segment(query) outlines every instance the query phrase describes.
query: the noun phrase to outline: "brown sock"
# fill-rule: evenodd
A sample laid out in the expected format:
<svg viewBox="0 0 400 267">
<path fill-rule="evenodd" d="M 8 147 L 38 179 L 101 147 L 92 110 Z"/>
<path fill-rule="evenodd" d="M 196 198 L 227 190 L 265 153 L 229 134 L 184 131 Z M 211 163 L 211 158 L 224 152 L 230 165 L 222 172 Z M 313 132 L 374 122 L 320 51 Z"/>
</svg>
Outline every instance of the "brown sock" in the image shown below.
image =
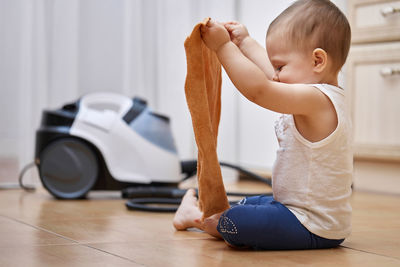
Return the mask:
<svg viewBox="0 0 400 267">
<path fill-rule="evenodd" d="M 187 73 L 185 85 L 185 91 L 187 103 L 191 114 L 193 127 L 198 148 L 198 168 L 197 172 L 199 192 L 199 205 L 200 209 L 203 213 L 203 219 L 230 208 L 223 183 L 221 171 L 217 155 L 217 140 L 221 106 L 221 65 L 215 53 L 206 47 L 201 37 L 200 29 L 201 25 L 206 25 L 208 18 L 196 25 L 191 34 L 184 43 L 187 61 Z"/>
</svg>

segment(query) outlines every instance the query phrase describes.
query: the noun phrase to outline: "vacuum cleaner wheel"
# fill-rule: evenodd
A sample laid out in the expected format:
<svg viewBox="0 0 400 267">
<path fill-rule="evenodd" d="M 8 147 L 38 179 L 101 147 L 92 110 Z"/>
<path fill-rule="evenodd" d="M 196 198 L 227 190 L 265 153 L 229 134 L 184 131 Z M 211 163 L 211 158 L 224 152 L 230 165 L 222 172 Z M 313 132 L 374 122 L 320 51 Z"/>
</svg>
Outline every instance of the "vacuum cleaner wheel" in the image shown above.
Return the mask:
<svg viewBox="0 0 400 267">
<path fill-rule="evenodd" d="M 95 154 L 91 148 L 84 142 L 78 139 L 72 138 L 63 138 L 50 143 L 42 152 L 40 158 L 40 177 L 44 185 L 52 195 L 58 198 L 67 199 L 73 199 L 85 197 L 87 193 L 93 186 L 97 180 L 98 172 L 98 162 Z"/>
</svg>

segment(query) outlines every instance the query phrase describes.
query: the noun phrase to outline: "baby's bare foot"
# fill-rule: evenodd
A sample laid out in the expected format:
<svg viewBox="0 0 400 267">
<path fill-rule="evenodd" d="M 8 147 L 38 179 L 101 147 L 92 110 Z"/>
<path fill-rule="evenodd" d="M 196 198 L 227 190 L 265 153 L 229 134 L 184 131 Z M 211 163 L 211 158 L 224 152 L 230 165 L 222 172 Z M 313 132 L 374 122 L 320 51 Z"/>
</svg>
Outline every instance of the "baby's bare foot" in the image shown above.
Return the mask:
<svg viewBox="0 0 400 267">
<path fill-rule="evenodd" d="M 204 231 L 213 236 L 217 238 L 222 238 L 221 234 L 218 232 L 217 227 L 219 220 L 219 219 L 223 212 L 216 214 L 204 219 L 203 228 Z"/>
<path fill-rule="evenodd" d="M 185 230 L 188 228 L 194 227 L 202 229 L 202 223 L 201 221 L 202 217 L 202 213 L 199 208 L 195 190 L 189 188 L 185 194 L 173 220 L 174 227 L 178 230 Z"/>
</svg>

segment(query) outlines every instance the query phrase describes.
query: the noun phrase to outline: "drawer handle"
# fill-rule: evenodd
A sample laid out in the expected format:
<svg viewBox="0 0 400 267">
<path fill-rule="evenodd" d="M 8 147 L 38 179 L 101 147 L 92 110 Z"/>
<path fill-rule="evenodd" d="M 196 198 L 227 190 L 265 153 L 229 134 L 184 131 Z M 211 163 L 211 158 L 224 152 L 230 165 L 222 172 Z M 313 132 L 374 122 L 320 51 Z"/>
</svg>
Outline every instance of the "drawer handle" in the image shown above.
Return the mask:
<svg viewBox="0 0 400 267">
<path fill-rule="evenodd" d="M 393 67 L 395 68 L 390 67 L 386 67 L 381 69 L 380 74 L 384 77 L 392 76 L 396 75 L 400 75 L 400 68 Z"/>
<path fill-rule="evenodd" d="M 400 8 L 393 7 L 389 6 L 382 8 L 380 11 L 383 17 L 385 17 L 398 13 L 400 13 Z"/>
</svg>

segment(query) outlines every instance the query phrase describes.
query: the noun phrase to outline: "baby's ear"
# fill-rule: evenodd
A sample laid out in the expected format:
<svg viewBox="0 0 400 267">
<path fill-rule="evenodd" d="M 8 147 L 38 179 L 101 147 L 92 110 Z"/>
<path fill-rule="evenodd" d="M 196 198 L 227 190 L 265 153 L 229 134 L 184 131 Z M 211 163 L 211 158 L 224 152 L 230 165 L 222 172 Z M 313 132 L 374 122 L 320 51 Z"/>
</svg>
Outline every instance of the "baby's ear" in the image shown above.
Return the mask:
<svg viewBox="0 0 400 267">
<path fill-rule="evenodd" d="M 327 67 L 328 61 L 328 56 L 325 50 L 324 50 L 320 48 L 315 48 L 317 49 L 314 49 L 312 54 L 313 58 L 314 67 L 314 71 L 320 73 Z"/>
</svg>

